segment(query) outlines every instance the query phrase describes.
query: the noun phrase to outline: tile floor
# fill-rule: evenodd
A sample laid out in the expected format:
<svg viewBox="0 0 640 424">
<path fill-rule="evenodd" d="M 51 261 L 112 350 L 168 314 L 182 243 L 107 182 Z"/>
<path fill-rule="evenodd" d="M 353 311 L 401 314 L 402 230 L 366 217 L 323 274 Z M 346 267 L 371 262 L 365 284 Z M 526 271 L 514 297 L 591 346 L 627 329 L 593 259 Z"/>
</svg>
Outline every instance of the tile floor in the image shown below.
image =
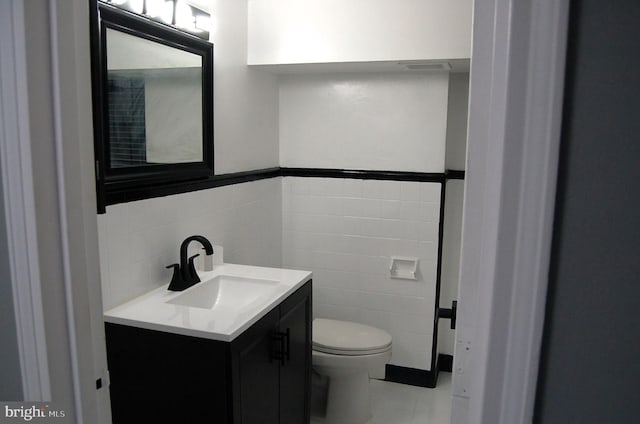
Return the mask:
<svg viewBox="0 0 640 424">
<path fill-rule="evenodd" d="M 370 383 L 372 410 L 373 419 L 368 424 L 446 424 L 450 423 L 451 407 L 451 373 L 439 373 L 438 386 L 434 389 L 424 388 L 372 379 Z M 312 418 L 311 424 L 331 424 Z"/>
</svg>

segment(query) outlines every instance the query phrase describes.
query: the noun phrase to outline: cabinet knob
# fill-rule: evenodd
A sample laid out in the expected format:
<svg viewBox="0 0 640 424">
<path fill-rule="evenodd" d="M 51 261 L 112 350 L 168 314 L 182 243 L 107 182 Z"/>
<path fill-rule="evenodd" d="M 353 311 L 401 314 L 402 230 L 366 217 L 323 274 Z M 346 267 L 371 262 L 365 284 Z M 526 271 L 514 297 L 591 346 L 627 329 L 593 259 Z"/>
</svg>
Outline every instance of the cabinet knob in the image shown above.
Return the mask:
<svg viewBox="0 0 640 424">
<path fill-rule="evenodd" d="M 286 359 L 289 361 L 291 358 L 290 339 L 290 328 L 287 328 L 285 334 L 286 342 L 285 346 L 286 348 L 285 353 L 286 351 Z"/>
</svg>

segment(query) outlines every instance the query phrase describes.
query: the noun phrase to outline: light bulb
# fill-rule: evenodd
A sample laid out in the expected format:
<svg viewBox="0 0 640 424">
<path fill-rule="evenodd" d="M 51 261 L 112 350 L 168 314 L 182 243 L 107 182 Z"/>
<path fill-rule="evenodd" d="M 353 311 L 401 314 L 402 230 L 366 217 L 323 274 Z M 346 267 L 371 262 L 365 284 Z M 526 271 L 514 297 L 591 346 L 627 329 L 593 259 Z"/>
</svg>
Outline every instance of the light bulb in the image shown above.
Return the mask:
<svg viewBox="0 0 640 424">
<path fill-rule="evenodd" d="M 159 18 L 163 21 L 168 24 L 172 24 L 173 6 L 172 2 L 163 0 L 147 0 L 147 14 L 152 17 Z"/>
<path fill-rule="evenodd" d="M 132 11 L 139 14 L 142 14 L 144 7 L 144 0 L 129 0 L 129 6 Z"/>
<path fill-rule="evenodd" d="M 192 13 L 191 7 L 182 1 L 178 1 L 176 8 L 176 12 L 175 21 L 177 26 L 183 28 L 193 30 L 194 28 L 195 19 Z"/>
</svg>

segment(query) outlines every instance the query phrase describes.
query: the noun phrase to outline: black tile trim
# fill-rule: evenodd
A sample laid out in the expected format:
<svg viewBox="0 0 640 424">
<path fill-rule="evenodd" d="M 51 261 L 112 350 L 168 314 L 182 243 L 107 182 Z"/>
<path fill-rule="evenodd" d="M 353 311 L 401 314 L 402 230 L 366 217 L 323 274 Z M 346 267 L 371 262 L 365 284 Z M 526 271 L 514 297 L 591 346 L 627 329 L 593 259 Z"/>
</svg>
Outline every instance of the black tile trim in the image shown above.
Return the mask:
<svg viewBox="0 0 640 424">
<path fill-rule="evenodd" d="M 389 364 L 385 365 L 385 381 L 416 386 L 420 387 L 435 388 L 437 385 L 438 376 L 440 372 L 452 372 L 453 362 L 453 356 L 446 354 L 439 354 L 437 358 L 437 366 L 432 368 L 432 370 L 424 370 Z"/>
<path fill-rule="evenodd" d="M 446 177 L 448 180 L 453 179 L 460 180 L 464 180 L 465 178 L 465 174 L 466 174 L 465 170 L 446 170 Z"/>
<path fill-rule="evenodd" d="M 142 184 L 136 188 L 128 187 L 120 190 L 116 187 L 109 188 L 106 194 L 106 204 L 109 205 L 128 202 L 150 198 L 159 197 L 213 188 L 277 177 L 281 176 L 280 168 L 275 167 L 256 170 L 225 174 L 215 175 L 211 177 L 185 182 L 166 183 L 161 185 L 155 183 L 147 185 Z"/>
<path fill-rule="evenodd" d="M 439 354 L 438 356 L 438 360 L 437 362 L 438 366 L 437 368 L 439 372 L 452 372 L 453 366 L 453 356 L 448 354 Z"/>
<path fill-rule="evenodd" d="M 387 364 L 385 368 L 385 381 L 387 381 L 416 386 L 422 387 L 435 388 L 437 381 L 437 371 L 431 370 L 424 370 Z"/>
<path fill-rule="evenodd" d="M 418 172 L 396 171 L 366 170 L 337 169 L 317 168 L 293 168 L 281 167 L 282 176 L 307 177 L 340 178 L 375 180 L 411 181 L 420 182 L 434 182 L 441 183 L 445 181 L 446 177 L 446 173 L 428 173 Z"/>
<path fill-rule="evenodd" d="M 438 356 L 437 349 L 439 322 L 440 296 L 442 276 L 443 237 L 444 233 L 445 203 L 446 197 L 446 183 L 441 185 L 441 194 L 439 216 L 439 226 L 438 241 L 437 262 L 436 285 L 435 304 L 433 322 L 433 334 L 431 358 L 431 369 L 436 369 Z"/>
<path fill-rule="evenodd" d="M 396 171 L 307 168 L 272 167 L 268 168 L 225 174 L 221 174 L 190 181 L 177 181 L 160 184 L 141 181 L 138 185 L 133 187 L 129 184 L 123 185 L 117 181 L 105 182 L 107 189 L 105 194 L 106 205 L 122 203 L 145 199 L 213 188 L 222 186 L 242 183 L 264 179 L 287 176 L 300 177 L 344 178 L 357 179 L 425 182 L 444 183 L 448 179 L 453 178 L 458 179 L 459 173 L 464 171 L 448 171 L 444 173 L 431 173 Z"/>
</svg>

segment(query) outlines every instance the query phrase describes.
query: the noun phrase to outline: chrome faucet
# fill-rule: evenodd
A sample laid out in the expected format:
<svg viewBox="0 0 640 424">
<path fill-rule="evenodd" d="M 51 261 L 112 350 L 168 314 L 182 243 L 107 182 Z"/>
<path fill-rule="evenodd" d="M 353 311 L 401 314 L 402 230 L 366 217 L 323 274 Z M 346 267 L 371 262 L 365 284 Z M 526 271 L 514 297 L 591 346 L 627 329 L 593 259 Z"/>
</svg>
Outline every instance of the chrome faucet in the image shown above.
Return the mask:
<svg viewBox="0 0 640 424">
<path fill-rule="evenodd" d="M 211 242 L 203 236 L 199 235 L 194 235 L 185 239 L 180 246 L 180 264 L 173 264 L 166 267 L 168 269 L 173 268 L 174 272 L 171 282 L 169 285 L 168 290 L 177 291 L 182 291 L 201 281 L 195 269 L 194 259 L 200 255 L 198 254 L 188 257 L 188 247 L 191 241 L 198 241 L 204 248 L 206 255 L 212 255 L 214 252 Z"/>
</svg>

